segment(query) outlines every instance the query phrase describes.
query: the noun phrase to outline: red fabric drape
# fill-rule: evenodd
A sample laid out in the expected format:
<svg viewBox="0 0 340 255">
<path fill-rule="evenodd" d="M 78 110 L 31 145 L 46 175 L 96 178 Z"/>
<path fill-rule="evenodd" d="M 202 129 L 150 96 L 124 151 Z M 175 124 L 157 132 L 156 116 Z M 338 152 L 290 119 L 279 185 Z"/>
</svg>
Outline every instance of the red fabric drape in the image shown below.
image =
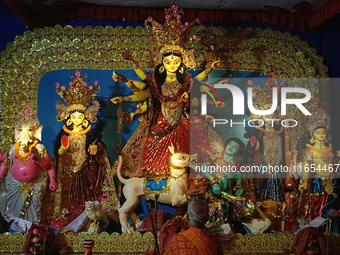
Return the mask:
<svg viewBox="0 0 340 255">
<path fill-rule="evenodd" d="M 77 3 L 66 0 L 57 0 L 51 5 L 47 5 L 41 4 L 39 0 L 33 1 L 37 4 L 28 4 L 24 3 L 20 0 L 5 0 L 9 5 L 24 21 L 28 25 L 32 27 L 41 27 L 60 23 L 77 18 L 85 18 L 105 20 L 116 20 L 124 18 L 129 21 L 142 22 L 150 16 L 155 20 L 160 21 L 164 21 L 164 8 L 138 8 L 126 7 L 106 6 L 84 3 Z M 184 9 L 183 21 L 192 21 L 199 16 L 201 22 L 220 23 L 237 23 L 249 21 L 260 23 L 265 23 L 287 27 L 292 29 L 307 30 L 311 30 L 320 25 L 327 19 L 340 12 L 340 0 L 332 0 L 317 12 L 304 14 L 302 13 L 282 12 L 264 11 L 248 11 L 193 9 Z"/>
<path fill-rule="evenodd" d="M 311 30 L 316 27 L 320 26 L 326 19 L 330 18 L 339 13 L 340 13 L 340 0 L 333 0 L 328 3 L 322 8 L 311 16 L 311 17 L 308 29 Z"/>
</svg>

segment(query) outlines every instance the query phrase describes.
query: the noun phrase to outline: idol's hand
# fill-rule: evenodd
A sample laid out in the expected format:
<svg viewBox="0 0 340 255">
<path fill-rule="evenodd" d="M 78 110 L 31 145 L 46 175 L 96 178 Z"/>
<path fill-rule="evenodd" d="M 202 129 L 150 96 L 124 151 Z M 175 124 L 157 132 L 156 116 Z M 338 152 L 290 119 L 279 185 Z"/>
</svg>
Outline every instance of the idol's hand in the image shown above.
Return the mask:
<svg viewBox="0 0 340 255">
<path fill-rule="evenodd" d="M 124 60 L 134 62 L 134 60 L 130 52 L 124 52 L 122 56 Z"/>
<path fill-rule="evenodd" d="M 39 154 L 37 149 L 34 147 L 33 147 L 31 151 L 30 153 L 29 151 L 29 158 L 35 161 L 39 160 L 38 159 L 38 154 Z"/>
<path fill-rule="evenodd" d="M 113 73 L 112 77 L 115 82 L 119 82 L 121 81 L 125 82 L 125 83 L 129 81 L 127 78 L 122 75 L 118 74 L 114 71 L 113 72 Z"/>
<path fill-rule="evenodd" d="M 117 73 L 114 71 L 113 72 L 112 77 L 115 82 L 118 82 L 118 77 L 119 77 Z"/>
<path fill-rule="evenodd" d="M 214 183 L 216 184 L 213 184 L 213 193 L 216 195 L 220 195 L 220 187 L 218 183 Z"/>
<path fill-rule="evenodd" d="M 216 102 L 216 106 L 219 108 L 223 108 L 226 104 L 224 102 L 220 102 L 219 100 L 217 101 Z"/>
<path fill-rule="evenodd" d="M 111 99 L 111 102 L 115 104 L 117 104 L 123 101 L 123 99 L 122 101 L 123 97 L 115 97 Z"/>
<path fill-rule="evenodd" d="M 220 66 L 221 61 L 219 60 L 212 62 L 210 67 L 213 69 L 214 69 Z"/>
<path fill-rule="evenodd" d="M 207 115 L 206 114 L 205 119 L 208 123 L 213 123 L 214 121 L 214 117 L 211 116 L 211 115 Z"/>
<path fill-rule="evenodd" d="M 59 149 L 58 148 L 58 153 L 59 155 L 63 155 L 65 153 L 66 149 L 65 147 L 61 145 Z"/>
<path fill-rule="evenodd" d="M 56 181 L 57 180 L 51 179 L 49 185 L 50 190 L 55 191 L 57 189 L 58 185 Z"/>
<path fill-rule="evenodd" d="M 88 150 L 91 155 L 96 155 L 98 147 L 97 145 L 90 145 Z"/>
<path fill-rule="evenodd" d="M 308 189 L 307 188 L 308 183 L 306 182 L 303 183 L 299 185 L 299 189 L 300 191 L 304 191 Z"/>
<path fill-rule="evenodd" d="M 184 92 L 182 96 L 182 100 L 185 102 L 187 102 L 189 98 L 189 96 L 187 92 Z"/>
</svg>

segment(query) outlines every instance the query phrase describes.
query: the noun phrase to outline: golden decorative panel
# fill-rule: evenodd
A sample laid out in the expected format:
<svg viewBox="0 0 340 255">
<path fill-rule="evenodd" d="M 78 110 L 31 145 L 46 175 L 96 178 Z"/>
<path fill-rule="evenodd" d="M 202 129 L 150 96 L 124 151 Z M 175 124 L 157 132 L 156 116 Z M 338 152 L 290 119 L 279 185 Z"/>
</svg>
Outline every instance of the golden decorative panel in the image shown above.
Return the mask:
<svg viewBox="0 0 340 255">
<path fill-rule="evenodd" d="M 130 51 L 142 68 L 148 69 L 150 57 L 150 28 L 136 27 L 98 27 L 64 26 L 57 25 L 52 27 L 37 28 L 15 37 L 14 41 L 7 44 L 7 49 L 0 53 L 0 148 L 6 152 L 13 143 L 14 131 L 14 116 L 23 105 L 31 104 L 36 110 L 38 85 L 41 76 L 52 70 L 67 69 L 131 69 L 130 64 L 122 60 L 122 52 Z M 189 48 L 194 46 L 196 49 L 194 54 L 198 69 L 204 69 L 207 63 L 217 56 L 223 61 L 219 69 L 228 70 L 240 70 L 260 72 L 275 71 L 280 78 L 289 77 L 305 78 L 310 77 L 327 77 L 327 68 L 323 63 L 323 58 L 317 55 L 316 49 L 309 47 L 308 42 L 302 41 L 300 37 L 270 29 L 251 28 L 195 27 L 192 32 L 193 40 L 185 46 Z M 320 90 L 320 85 L 312 84 L 305 84 L 311 92 L 313 96 L 307 107 L 313 113 L 318 107 L 329 111 L 328 85 Z M 298 112 L 288 109 L 288 115 L 294 115 L 294 119 L 299 119 L 299 127 L 290 132 L 292 149 L 300 150 L 299 145 L 304 146 L 304 142 L 298 144 L 294 141 L 307 140 L 307 133 L 304 129 L 305 116 Z M 202 44 L 202 39 L 207 33 L 214 36 L 214 51 Z"/>
</svg>

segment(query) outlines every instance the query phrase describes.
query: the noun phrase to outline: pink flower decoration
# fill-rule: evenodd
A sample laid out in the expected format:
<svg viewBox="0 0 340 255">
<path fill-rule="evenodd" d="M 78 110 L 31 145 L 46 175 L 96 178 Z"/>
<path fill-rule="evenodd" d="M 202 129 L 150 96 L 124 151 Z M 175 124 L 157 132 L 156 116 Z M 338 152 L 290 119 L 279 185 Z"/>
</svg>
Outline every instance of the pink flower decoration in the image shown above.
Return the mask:
<svg viewBox="0 0 340 255">
<path fill-rule="evenodd" d="M 56 83 L 56 88 L 59 88 L 60 86 L 59 82 Z"/>
<path fill-rule="evenodd" d="M 73 82 L 72 81 L 68 84 L 71 86 L 73 86 Z"/>
<path fill-rule="evenodd" d="M 152 36 L 150 36 L 147 38 L 151 41 L 153 39 Z"/>
<path fill-rule="evenodd" d="M 177 15 L 177 19 L 180 20 L 181 19 L 181 15 Z"/>
<path fill-rule="evenodd" d="M 185 22 L 185 26 L 188 26 L 190 24 L 187 22 Z"/>
<path fill-rule="evenodd" d="M 196 37 L 198 36 L 194 35 L 192 37 L 194 40 L 198 38 Z"/>
<path fill-rule="evenodd" d="M 81 75 L 81 73 L 76 71 L 75 75 L 77 76 L 75 77 L 80 77 Z"/>
<path fill-rule="evenodd" d="M 197 23 L 201 22 L 200 21 L 199 18 L 196 18 L 195 21 Z"/>
<path fill-rule="evenodd" d="M 157 26 L 160 28 L 162 28 L 162 25 L 160 24 Z"/>
<path fill-rule="evenodd" d="M 167 15 L 165 17 L 167 21 L 170 17 L 170 15 Z"/>
<path fill-rule="evenodd" d="M 250 80 L 248 80 L 247 85 L 250 86 L 254 83 Z"/>
<path fill-rule="evenodd" d="M 170 8 L 174 11 L 178 10 L 178 6 L 174 5 Z"/>
<path fill-rule="evenodd" d="M 86 87 L 87 85 L 87 83 L 85 82 L 83 82 L 83 86 Z"/>
<path fill-rule="evenodd" d="M 94 86 L 98 86 L 98 81 L 94 81 Z"/>
<path fill-rule="evenodd" d="M 150 22 L 152 22 L 152 20 L 153 20 L 151 16 L 149 16 L 147 20 Z"/>
<path fill-rule="evenodd" d="M 275 74 L 275 72 L 271 72 L 270 71 L 269 76 L 274 76 Z"/>
</svg>

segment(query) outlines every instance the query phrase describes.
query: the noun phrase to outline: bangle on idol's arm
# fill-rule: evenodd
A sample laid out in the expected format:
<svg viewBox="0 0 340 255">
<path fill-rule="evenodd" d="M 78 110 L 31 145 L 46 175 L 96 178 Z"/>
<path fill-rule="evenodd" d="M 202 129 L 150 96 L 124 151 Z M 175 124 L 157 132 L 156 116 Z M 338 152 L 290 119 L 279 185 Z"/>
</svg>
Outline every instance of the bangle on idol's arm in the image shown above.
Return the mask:
<svg viewBox="0 0 340 255">
<path fill-rule="evenodd" d="M 213 185 L 219 182 L 217 178 L 213 177 L 210 173 L 208 176 L 209 178 L 209 182 L 210 180 L 211 185 Z"/>
</svg>

